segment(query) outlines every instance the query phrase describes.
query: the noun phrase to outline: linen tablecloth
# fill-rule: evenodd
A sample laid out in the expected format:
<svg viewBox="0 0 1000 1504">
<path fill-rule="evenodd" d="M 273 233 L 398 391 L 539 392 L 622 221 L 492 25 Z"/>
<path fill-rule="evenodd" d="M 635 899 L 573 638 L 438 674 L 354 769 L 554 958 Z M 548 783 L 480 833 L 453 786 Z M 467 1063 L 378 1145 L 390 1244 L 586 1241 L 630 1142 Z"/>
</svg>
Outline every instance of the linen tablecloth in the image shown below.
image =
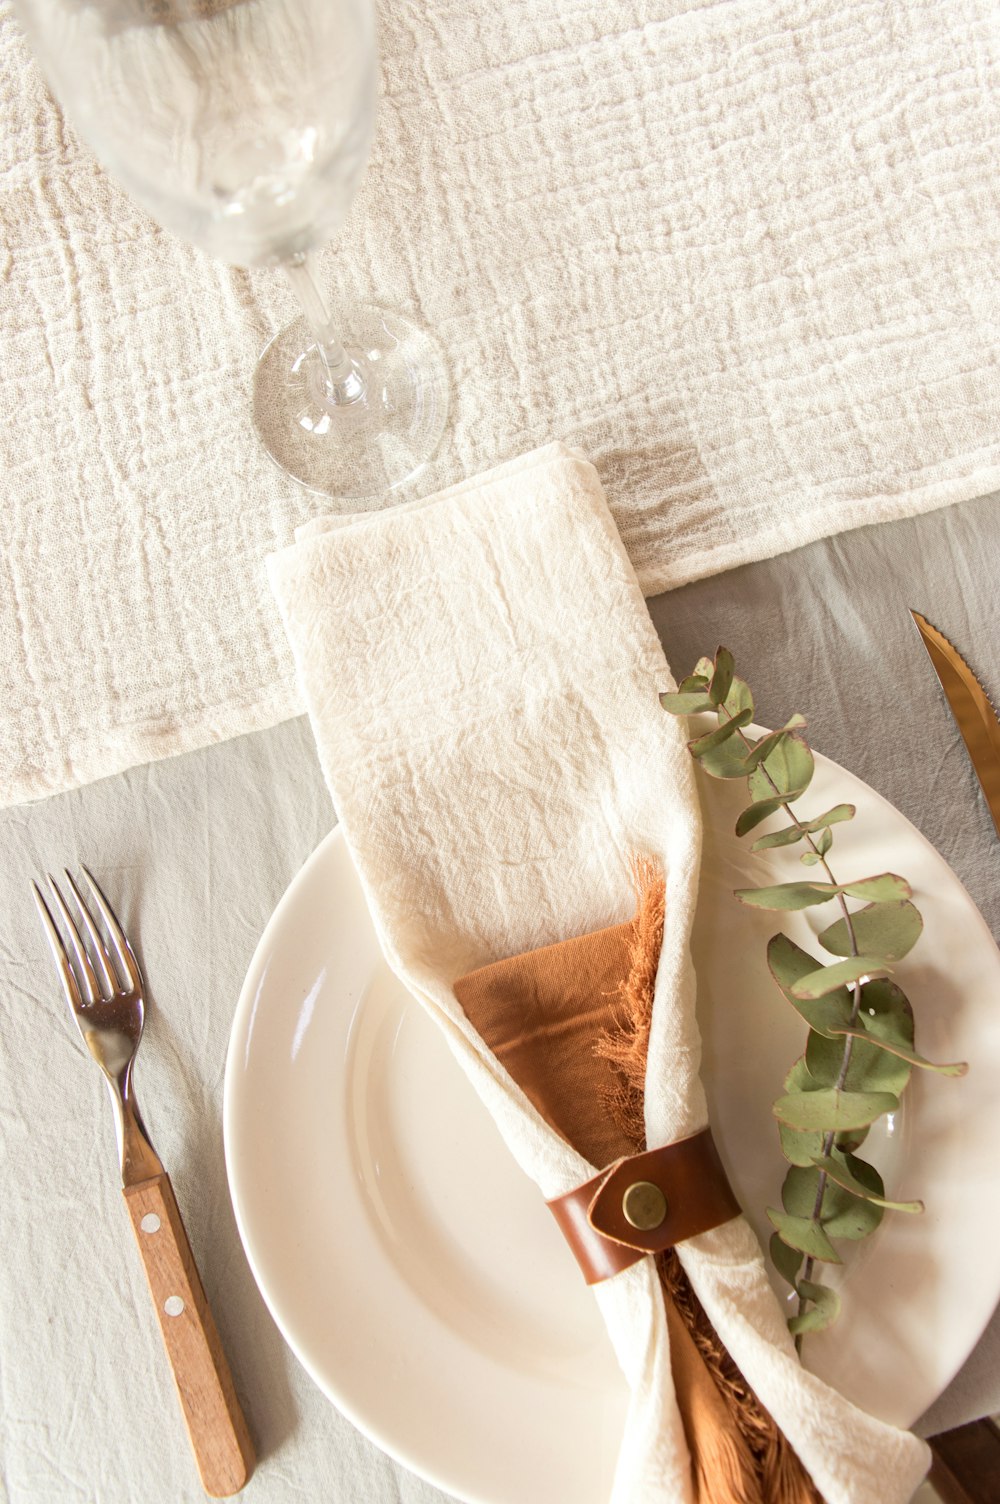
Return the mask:
<svg viewBox="0 0 1000 1504">
<path fill-rule="evenodd" d="M 222 1077 L 227 1038 L 240 983 L 263 926 L 290 878 L 329 828 L 332 810 L 305 719 L 191 755 L 137 769 L 32 807 L 0 811 L 0 1210 L 4 1255 L 0 1262 L 0 1500 L 13 1504 L 197 1504 L 201 1499 L 116 1180 L 112 1126 L 106 1095 L 65 1009 L 31 902 L 27 877 L 85 859 L 100 876 L 135 937 L 151 982 L 152 1003 L 138 1076 L 146 1119 L 172 1176 L 261 1457 L 246 1503 L 443 1504 L 444 1495 L 390 1462 L 327 1403 L 284 1346 L 254 1286 L 238 1241 L 226 1189 L 221 1140 Z M 765 720 L 774 723 L 796 707 L 808 712 L 814 744 L 888 796 L 943 852 L 1000 936 L 997 841 L 965 754 L 905 609 L 915 604 L 966 648 L 995 696 L 1000 680 L 993 649 L 1000 640 L 1000 508 L 996 496 L 910 521 L 860 531 L 651 600 L 652 617 L 680 665 L 722 641 L 735 644 Z M 1000 1320 L 996 1320 L 961 1374 L 918 1428 L 926 1435 L 1000 1408 Z M 114 1447 L 103 1443 L 109 1415 L 117 1416 Z"/>
<path fill-rule="evenodd" d="M 647 594 L 877 518 L 895 517 L 983 493 L 1000 483 L 997 395 L 998 130 L 995 97 L 999 33 L 991 0 L 630 0 L 613 8 L 574 0 L 433 0 L 381 6 L 382 99 L 370 174 L 325 273 L 346 301 L 383 298 L 435 328 L 452 368 L 453 421 L 437 462 L 416 483 L 422 494 L 556 437 L 578 444 L 595 463 Z M 93 164 L 46 95 L 4 2 L 0 9 L 0 512 L 4 546 L 0 558 L 0 801 L 22 800 L 275 722 L 299 710 L 287 648 L 257 562 L 328 502 L 293 489 L 259 453 L 248 422 L 255 353 L 291 309 L 275 275 L 227 270 L 159 232 Z"/>
</svg>

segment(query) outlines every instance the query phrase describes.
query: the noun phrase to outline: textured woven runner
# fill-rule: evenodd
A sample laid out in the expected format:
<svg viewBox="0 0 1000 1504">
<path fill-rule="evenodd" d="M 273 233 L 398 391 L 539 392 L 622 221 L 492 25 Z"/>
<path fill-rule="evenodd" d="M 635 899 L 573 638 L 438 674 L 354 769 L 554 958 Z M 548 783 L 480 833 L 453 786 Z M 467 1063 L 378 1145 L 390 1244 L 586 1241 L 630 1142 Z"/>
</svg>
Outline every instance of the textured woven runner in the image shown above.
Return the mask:
<svg viewBox="0 0 1000 1504">
<path fill-rule="evenodd" d="M 622 536 L 647 594 L 846 528 L 930 509 L 1000 487 L 998 387 L 998 32 L 992 0 L 628 0 L 616 7 L 573 0 L 426 0 L 382 7 L 383 95 L 372 168 L 325 273 L 348 299 L 383 299 L 436 328 L 453 371 L 453 422 L 440 455 L 414 488 L 426 493 L 555 437 L 578 445 L 596 463 Z M 30 798 L 280 720 L 300 710 L 286 644 L 264 580 L 263 557 L 330 503 L 287 484 L 258 451 L 247 416 L 255 354 L 292 308 L 276 276 L 226 269 L 160 232 L 94 165 L 54 107 L 4 5 L 0 10 L 0 696 L 0 803 Z"/>
</svg>

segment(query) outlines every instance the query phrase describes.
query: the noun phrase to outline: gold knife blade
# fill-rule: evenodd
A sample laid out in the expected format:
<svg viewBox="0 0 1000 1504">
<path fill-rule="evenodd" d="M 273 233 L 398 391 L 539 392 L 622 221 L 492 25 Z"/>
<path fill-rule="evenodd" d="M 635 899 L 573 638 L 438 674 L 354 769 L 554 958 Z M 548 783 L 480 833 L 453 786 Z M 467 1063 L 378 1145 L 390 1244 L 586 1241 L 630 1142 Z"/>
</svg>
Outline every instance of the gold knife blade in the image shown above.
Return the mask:
<svg viewBox="0 0 1000 1504">
<path fill-rule="evenodd" d="M 986 691 L 962 655 L 944 635 L 916 610 L 910 610 L 964 741 L 996 828 L 1000 836 L 1000 721 Z"/>
</svg>

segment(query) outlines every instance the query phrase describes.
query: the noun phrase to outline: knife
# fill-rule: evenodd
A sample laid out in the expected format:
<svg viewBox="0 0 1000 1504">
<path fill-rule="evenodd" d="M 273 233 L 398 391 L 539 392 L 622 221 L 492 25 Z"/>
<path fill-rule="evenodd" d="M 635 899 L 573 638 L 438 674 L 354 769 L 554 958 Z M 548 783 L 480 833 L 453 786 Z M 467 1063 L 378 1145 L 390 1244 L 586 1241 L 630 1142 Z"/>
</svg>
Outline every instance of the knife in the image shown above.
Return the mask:
<svg viewBox="0 0 1000 1504">
<path fill-rule="evenodd" d="M 920 613 L 911 609 L 911 614 L 920 634 L 965 744 L 999 836 L 1000 834 L 1000 721 L 986 691 L 962 655 L 947 638 Z"/>
</svg>

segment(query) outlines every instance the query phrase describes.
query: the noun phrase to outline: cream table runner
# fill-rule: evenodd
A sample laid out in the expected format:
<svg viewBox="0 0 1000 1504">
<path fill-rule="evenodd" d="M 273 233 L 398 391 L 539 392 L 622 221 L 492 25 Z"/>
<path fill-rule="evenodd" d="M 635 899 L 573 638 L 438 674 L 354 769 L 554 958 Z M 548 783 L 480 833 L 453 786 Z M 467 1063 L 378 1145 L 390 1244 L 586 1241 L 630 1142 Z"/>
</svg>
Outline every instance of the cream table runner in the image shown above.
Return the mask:
<svg viewBox="0 0 1000 1504">
<path fill-rule="evenodd" d="M 579 445 L 597 465 L 621 534 L 647 594 L 859 524 L 926 510 L 1000 486 L 1000 418 L 997 399 L 998 123 L 992 103 L 1000 48 L 993 0 L 628 0 L 615 7 L 575 0 L 425 0 L 382 5 L 383 98 L 372 168 L 327 272 L 348 299 L 377 297 L 413 312 L 439 332 L 454 373 L 453 429 L 416 491 L 425 493 L 556 437 Z M 263 556 L 330 503 L 289 487 L 259 454 L 246 419 L 255 352 L 290 309 L 276 278 L 222 268 L 158 231 L 91 162 L 48 98 L 4 3 L 0 9 L 0 527 L 0 802 L 20 801 L 277 721 L 300 710 L 287 648 L 263 578 Z"/>
</svg>

